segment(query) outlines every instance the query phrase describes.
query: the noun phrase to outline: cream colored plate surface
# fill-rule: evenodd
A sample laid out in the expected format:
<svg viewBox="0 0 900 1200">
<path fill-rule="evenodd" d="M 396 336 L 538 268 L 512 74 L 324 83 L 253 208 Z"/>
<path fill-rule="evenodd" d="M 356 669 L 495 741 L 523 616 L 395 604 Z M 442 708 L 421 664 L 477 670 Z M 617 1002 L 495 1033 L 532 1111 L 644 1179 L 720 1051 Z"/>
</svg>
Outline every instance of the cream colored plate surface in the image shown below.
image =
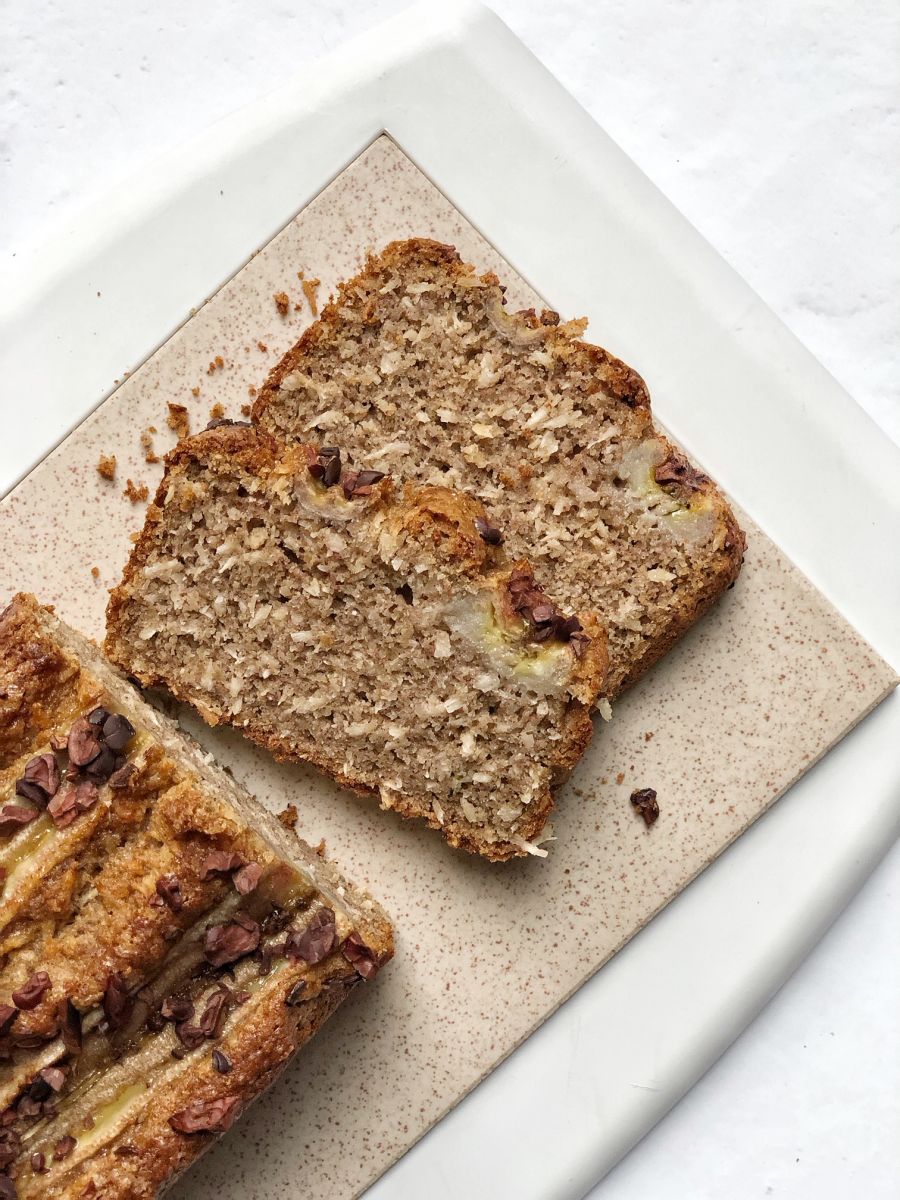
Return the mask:
<svg viewBox="0 0 900 1200">
<path fill-rule="evenodd" d="M 746 565 L 738 585 L 653 673 L 622 701 L 561 796 L 549 858 L 496 867 L 452 852 L 434 835 L 334 788 L 309 771 L 279 766 L 235 735 L 189 725 L 247 786 L 275 809 L 292 800 L 301 810 L 301 832 L 313 841 L 324 835 L 331 855 L 384 901 L 397 922 L 398 957 L 375 985 L 356 994 L 236 1130 L 175 1191 L 181 1198 L 346 1197 L 372 1181 L 685 885 L 892 688 L 893 673 L 769 540 L 751 525 Z M 167 400 L 187 405 L 193 429 L 202 428 L 216 402 L 236 418 L 269 368 L 314 317 L 297 273 L 320 279 L 319 298 L 360 265 L 364 252 L 396 237 L 426 234 L 452 243 L 481 270 L 494 269 L 508 285 L 511 308 L 538 298 L 388 138 L 382 137 L 352 164 L 3 501 L 0 531 L 0 594 L 29 589 L 86 632 L 101 637 L 107 588 L 116 581 L 143 510 L 121 496 L 126 477 L 154 488 L 161 468 L 145 462 L 139 434 L 154 425 L 153 445 L 160 454 L 175 441 L 166 424 Z M 658 790 L 661 817 L 649 832 L 630 809 L 629 793 L 647 785 Z M 94 468 L 101 452 L 118 458 L 116 482 L 104 482 Z M 288 316 L 278 315 L 273 296 L 284 289 L 292 299 Z"/>
</svg>

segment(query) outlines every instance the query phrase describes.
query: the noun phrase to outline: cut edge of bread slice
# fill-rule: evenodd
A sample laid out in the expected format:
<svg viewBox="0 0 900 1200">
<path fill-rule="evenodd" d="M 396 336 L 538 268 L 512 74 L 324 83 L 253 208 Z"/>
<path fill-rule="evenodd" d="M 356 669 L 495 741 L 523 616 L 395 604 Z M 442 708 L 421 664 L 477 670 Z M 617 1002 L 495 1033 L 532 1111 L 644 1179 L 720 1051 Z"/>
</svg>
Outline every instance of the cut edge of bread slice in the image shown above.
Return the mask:
<svg viewBox="0 0 900 1200">
<path fill-rule="evenodd" d="M 332 387 L 317 395 L 322 380 L 310 379 L 314 362 L 345 332 L 351 319 L 364 327 L 377 328 L 385 291 L 393 292 L 408 279 L 421 289 L 423 279 L 450 290 L 460 288 L 483 307 L 484 321 L 511 355 L 545 363 L 548 373 L 559 370 L 577 377 L 577 389 L 586 414 L 596 399 L 598 413 L 612 409 L 622 435 L 608 444 L 624 448 L 619 462 L 604 462 L 604 474 L 633 498 L 623 544 L 628 547 L 627 527 L 638 531 L 645 517 L 668 507 L 677 509 L 678 536 L 694 542 L 695 561 L 677 582 L 677 596 L 667 597 L 664 577 L 640 578 L 634 592 L 655 591 L 657 598 L 647 601 L 645 626 L 636 634 L 629 624 L 635 620 L 634 605 L 623 608 L 620 622 L 615 601 L 621 596 L 616 581 L 594 594 L 586 577 L 572 591 L 558 593 L 561 602 L 601 612 L 610 634 L 610 667 L 605 693 L 612 698 L 638 680 L 712 605 L 737 578 L 746 546 L 745 536 L 721 490 L 653 425 L 648 389 L 638 373 L 603 348 L 582 340 L 587 320 L 561 321 L 551 310 L 507 313 L 501 282 L 493 272 L 478 276 L 452 246 L 420 237 L 389 243 L 380 254 L 369 256 L 361 272 L 342 283 L 317 320 L 272 369 L 252 408 L 253 423 L 282 439 L 310 440 L 317 436 L 317 411 L 326 410 L 336 441 L 347 442 L 347 431 L 335 418 L 349 402 Z M 544 469 L 533 455 L 543 453 L 539 411 L 522 412 L 522 424 L 507 426 L 510 461 L 531 455 L 528 472 Z M 482 465 L 465 468 L 449 482 L 481 498 L 501 522 L 503 515 L 494 498 L 495 484 L 480 488 Z M 400 414 L 390 427 L 390 437 L 417 432 L 411 406 L 398 405 Z M 528 553 L 537 570 L 546 575 L 548 565 L 537 550 Z M 345 414 L 347 427 L 362 427 L 358 407 Z M 378 418 L 372 418 L 363 435 L 373 444 Z M 640 563 L 640 569 L 672 574 L 663 565 L 646 567 L 653 554 Z M 421 476 L 428 476 L 430 447 L 424 445 Z M 549 401 L 549 432 L 557 415 L 558 399 Z M 370 465 L 390 468 L 375 457 Z M 529 444 L 522 436 L 533 431 L 535 436 Z M 476 446 L 471 462 L 479 465 Z M 423 400 L 429 419 L 435 415 Z M 439 462 L 446 472 L 449 460 Z M 565 466 L 556 475 L 565 478 Z"/>
<path fill-rule="evenodd" d="M 308 446 L 286 448 L 261 430 L 224 424 L 182 441 L 166 458 L 166 472 L 118 586 L 111 593 L 107 614 L 106 653 L 145 686 L 160 686 L 196 708 L 208 723 L 232 723 L 279 759 L 309 762 L 355 792 L 377 796 L 384 808 L 424 820 L 454 846 L 499 861 L 528 854 L 546 855 L 538 844 L 554 803 L 554 793 L 586 749 L 592 734 L 591 712 L 601 691 L 607 664 L 605 627 L 593 611 L 566 618 L 536 583 L 527 561 L 506 562 L 502 549 L 491 543 L 492 526 L 484 507 L 465 495 L 440 487 L 401 485 L 388 476 L 347 495 L 345 483 L 325 490 L 308 474 L 320 451 Z M 416 569 L 435 564 L 463 587 L 489 595 L 502 638 L 510 638 L 522 660 L 514 666 L 536 672 L 548 663 L 556 673 L 545 692 L 561 696 L 558 742 L 541 752 L 551 768 L 510 837 L 466 815 L 467 798 L 448 803 L 443 795 L 412 795 L 408 788 L 393 787 L 391 773 L 365 777 L 343 765 L 343 752 L 335 749 L 326 736 L 300 750 L 275 710 L 268 720 L 234 718 L 226 694 L 215 695 L 198 683 L 196 671 L 177 673 L 154 652 L 155 620 L 166 621 L 165 614 L 152 609 L 148 623 L 138 628 L 150 578 L 172 558 L 166 547 L 168 506 L 192 502 L 197 490 L 229 471 L 242 473 L 241 490 L 270 488 L 270 496 L 289 488 L 303 507 L 324 502 L 358 512 L 372 535 L 371 559 L 381 570 L 397 564 L 397 592 L 403 592 L 402 577 L 416 582 Z M 541 700 L 516 679 L 523 706 L 537 707 Z M 416 564 L 393 558 L 396 543 L 421 556 Z M 546 622 L 542 632 L 531 620 L 534 612 Z M 342 477 L 358 478 L 355 468 Z"/>
</svg>

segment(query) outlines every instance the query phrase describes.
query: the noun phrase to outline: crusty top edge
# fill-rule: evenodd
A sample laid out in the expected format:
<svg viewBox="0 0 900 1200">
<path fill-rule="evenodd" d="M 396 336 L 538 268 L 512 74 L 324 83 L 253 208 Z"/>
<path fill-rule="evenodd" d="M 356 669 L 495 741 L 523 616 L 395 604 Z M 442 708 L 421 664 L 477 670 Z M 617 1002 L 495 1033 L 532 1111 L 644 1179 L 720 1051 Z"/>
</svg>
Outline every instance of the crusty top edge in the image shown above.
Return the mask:
<svg viewBox="0 0 900 1200">
<path fill-rule="evenodd" d="M 262 421 L 266 409 L 277 394 L 284 379 L 299 366 L 307 351 L 341 323 L 340 309 L 343 297 L 384 269 L 402 269 L 409 264 L 424 263 L 443 268 L 450 280 L 479 278 L 486 286 L 498 306 L 502 298 L 499 278 L 490 272 L 477 276 L 475 266 L 463 261 L 454 246 L 423 238 L 391 241 L 379 254 L 369 256 L 360 272 L 339 285 L 337 296 L 330 299 L 315 322 L 305 330 L 300 339 L 271 370 L 253 405 L 251 417 L 255 425 Z M 595 368 L 603 370 L 605 388 L 631 408 L 644 413 L 649 427 L 650 411 L 649 392 L 641 376 L 631 367 L 600 346 L 584 341 L 581 334 L 588 323 L 583 319 L 556 327 L 546 326 L 545 340 L 569 355 L 580 354 L 587 356 Z M 524 330 L 534 328 L 542 323 L 542 317 L 558 317 L 547 310 L 539 317 L 532 308 L 518 313 L 504 313 L 504 319 L 518 325 Z"/>
</svg>

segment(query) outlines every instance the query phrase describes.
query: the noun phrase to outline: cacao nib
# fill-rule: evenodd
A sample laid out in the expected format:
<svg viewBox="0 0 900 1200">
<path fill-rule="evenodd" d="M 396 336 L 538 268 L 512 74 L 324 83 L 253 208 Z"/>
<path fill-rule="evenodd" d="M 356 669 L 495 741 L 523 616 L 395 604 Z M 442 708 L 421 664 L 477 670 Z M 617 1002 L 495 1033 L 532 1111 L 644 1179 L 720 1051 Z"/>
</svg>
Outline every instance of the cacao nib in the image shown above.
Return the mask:
<svg viewBox="0 0 900 1200">
<path fill-rule="evenodd" d="M 365 944 L 356 931 L 352 931 L 348 936 L 342 947 L 342 954 L 355 968 L 358 974 L 365 980 L 372 978 L 378 971 L 381 965 L 375 953 Z"/>
<path fill-rule="evenodd" d="M 204 943 L 204 955 L 211 965 L 219 967 L 238 960 L 255 950 L 260 941 L 260 928 L 256 922 L 244 914 L 238 913 L 229 923 L 210 927 L 206 932 Z"/>
<path fill-rule="evenodd" d="M 12 993 L 12 999 L 15 1006 L 19 1009 L 29 1011 L 35 1009 L 40 1003 L 44 995 L 52 986 L 49 975 L 44 971 L 38 971 L 33 974 L 21 988 Z"/>
<path fill-rule="evenodd" d="M 579 658 L 588 639 L 577 617 L 565 618 L 536 585 L 531 570 L 517 566 L 510 574 L 507 584 L 507 589 L 513 609 L 530 627 L 531 640 L 540 643 L 553 639 L 567 642 L 577 638 L 578 642 L 573 648 Z"/>
<path fill-rule="evenodd" d="M 165 1027 L 166 1021 L 159 1011 L 149 1013 L 145 1022 L 147 1029 L 151 1032 L 159 1032 Z"/>
<path fill-rule="evenodd" d="M 81 717 L 75 721 L 70 731 L 67 745 L 70 762 L 77 767 L 85 767 L 100 754 L 101 746 L 98 727 L 90 722 L 88 718 Z"/>
<path fill-rule="evenodd" d="M 208 421 L 204 431 L 208 431 L 214 429 L 224 427 L 250 427 L 251 422 L 225 418 L 214 418 Z"/>
<path fill-rule="evenodd" d="M 263 872 L 261 867 L 258 863 L 250 862 L 236 870 L 231 878 L 235 888 L 240 894 L 245 895 L 251 893 L 257 887 Z"/>
<path fill-rule="evenodd" d="M 297 980 L 286 993 L 284 1002 L 286 1006 L 291 1007 L 297 1006 L 304 1001 L 307 990 L 307 984 L 305 980 Z"/>
<path fill-rule="evenodd" d="M 129 762 L 120 767 L 109 777 L 108 784 L 111 789 L 118 790 L 127 788 L 133 775 L 135 774 L 136 768 L 134 764 Z"/>
<path fill-rule="evenodd" d="M 108 746 L 103 744 L 99 753 L 84 769 L 84 773 L 88 778 L 97 782 L 106 782 L 123 764 L 123 757 Z"/>
<path fill-rule="evenodd" d="M 225 1053 L 218 1049 L 212 1051 L 212 1064 L 214 1069 L 220 1074 L 226 1074 L 230 1073 L 233 1067 L 232 1061 Z"/>
<path fill-rule="evenodd" d="M 33 1100 L 41 1103 L 49 1099 L 52 1094 L 61 1091 L 66 1077 L 66 1072 L 58 1067 L 47 1067 L 41 1069 L 31 1083 L 28 1089 L 28 1096 Z"/>
<path fill-rule="evenodd" d="M 285 941 L 284 951 L 287 957 L 304 961 L 309 965 L 314 965 L 326 958 L 334 947 L 336 938 L 335 914 L 329 907 L 323 906 L 317 910 L 303 931 L 292 930 Z"/>
<path fill-rule="evenodd" d="M 47 810 L 56 827 L 60 829 L 68 828 L 79 814 L 76 796 L 76 787 L 68 782 L 48 803 Z"/>
<path fill-rule="evenodd" d="M 18 1116 L 26 1120 L 33 1119 L 40 1116 L 42 1107 L 41 1099 L 33 1097 L 29 1094 L 26 1094 L 21 1097 L 16 1105 L 16 1111 Z M 50 1094 L 48 1088 L 46 1095 Z"/>
<path fill-rule="evenodd" d="M 166 904 L 172 912 L 178 913 L 183 910 L 184 905 L 179 878 L 174 873 L 160 877 L 156 882 L 155 891 L 161 902 Z"/>
<path fill-rule="evenodd" d="M 206 1040 L 206 1036 L 203 1030 L 197 1025 L 185 1022 L 176 1024 L 175 1029 L 176 1034 L 183 1046 L 188 1050 L 193 1050 L 197 1048 Z"/>
<path fill-rule="evenodd" d="M 657 801 L 657 793 L 652 787 L 633 791 L 630 798 L 631 804 L 642 817 L 647 827 L 653 825 L 659 816 L 659 807 Z"/>
<path fill-rule="evenodd" d="M 499 528 L 490 524 L 485 518 L 477 517 L 474 522 L 476 530 L 481 538 L 488 544 L 494 546 L 500 546 L 503 542 L 503 534 Z"/>
<path fill-rule="evenodd" d="M 133 727 L 126 717 L 120 714 L 111 714 L 106 717 L 102 727 L 102 735 L 107 747 L 116 752 L 122 751 L 134 735 L 135 731 Z"/>
<path fill-rule="evenodd" d="M 237 1096 L 227 1096 L 208 1101 L 196 1100 L 169 1118 L 169 1124 L 175 1131 L 187 1134 L 206 1132 L 224 1132 L 231 1128 L 241 1109 L 241 1098 Z"/>
<path fill-rule="evenodd" d="M 325 465 L 322 481 L 327 488 L 335 485 L 340 481 L 342 466 L 340 454 L 338 453 L 333 456 L 329 457 Z"/>
<path fill-rule="evenodd" d="M 660 486 L 675 485 L 675 491 L 686 497 L 703 487 L 708 481 L 708 477 L 691 466 L 687 460 L 680 457 L 671 457 L 654 468 L 654 479 Z"/>
<path fill-rule="evenodd" d="M 77 808 L 80 813 L 90 810 L 96 803 L 99 797 L 99 792 L 97 786 L 89 779 L 84 779 L 77 783 L 75 789 L 75 803 Z"/>
<path fill-rule="evenodd" d="M 163 1018 L 180 1023 L 187 1022 L 193 1018 L 195 1009 L 191 999 L 170 996 L 165 999 L 161 1005 L 160 1012 Z"/>
<path fill-rule="evenodd" d="M 29 807 L 10 803 L 0 808 L 0 836 L 11 836 L 32 822 L 38 815 L 37 811 Z"/>
<path fill-rule="evenodd" d="M 357 496 L 365 496 L 371 494 L 373 486 L 385 478 L 385 473 L 373 470 L 363 470 L 359 471 L 350 471 L 345 473 L 341 481 L 342 488 L 345 498 L 349 500 Z"/>
<path fill-rule="evenodd" d="M 32 758 L 26 765 L 22 777 L 16 784 L 16 793 L 42 806 L 56 793 L 60 786 L 61 776 L 59 765 L 54 754 L 48 752 Z"/>
<path fill-rule="evenodd" d="M 128 1022 L 134 1007 L 134 1002 L 125 984 L 123 977 L 118 973 L 112 973 L 108 977 L 102 1003 L 103 1009 L 111 1029 L 115 1031 L 125 1026 Z"/>
<path fill-rule="evenodd" d="M 215 875 L 226 875 L 244 866 L 246 861 L 241 855 L 235 852 L 216 850 L 210 852 L 203 861 L 201 868 L 201 880 L 205 881 Z"/>
<path fill-rule="evenodd" d="M 21 1142 L 19 1134 L 11 1128 L 0 1129 L 0 1170 L 4 1170 L 10 1166 L 19 1153 Z"/>
<path fill-rule="evenodd" d="M 66 1073 L 63 1069 L 55 1067 L 45 1067 L 39 1072 L 39 1076 L 49 1085 L 53 1092 L 57 1093 L 61 1091 L 65 1081 Z"/>
<path fill-rule="evenodd" d="M 232 1002 L 232 996 L 230 991 L 223 987 L 212 993 L 207 1002 L 202 1015 L 198 1023 L 200 1029 L 206 1038 L 212 1039 L 220 1036 Z"/>
<path fill-rule="evenodd" d="M 75 1138 L 70 1135 L 66 1135 L 58 1141 L 54 1147 L 53 1156 L 54 1160 L 59 1161 L 63 1160 L 71 1154 L 77 1144 Z"/>
<path fill-rule="evenodd" d="M 82 1046 L 82 1034 L 81 1015 L 70 999 L 67 998 L 60 1002 L 57 1011 L 57 1018 L 59 1022 L 59 1031 L 67 1052 L 73 1055 L 80 1053 Z"/>
</svg>

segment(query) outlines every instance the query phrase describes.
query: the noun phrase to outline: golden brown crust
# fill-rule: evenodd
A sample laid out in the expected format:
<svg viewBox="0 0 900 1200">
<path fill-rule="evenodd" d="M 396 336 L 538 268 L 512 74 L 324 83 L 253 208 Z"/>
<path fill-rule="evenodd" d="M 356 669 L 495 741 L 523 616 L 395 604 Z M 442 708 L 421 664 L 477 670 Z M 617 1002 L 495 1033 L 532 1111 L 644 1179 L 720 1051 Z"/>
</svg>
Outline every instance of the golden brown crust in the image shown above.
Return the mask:
<svg viewBox="0 0 900 1200">
<path fill-rule="evenodd" d="M 209 1102 L 228 1097 L 240 1097 L 240 1113 L 271 1086 L 296 1053 L 330 1017 L 353 987 L 362 980 L 340 955 L 333 956 L 322 973 L 327 982 L 312 998 L 292 1007 L 285 1004 L 285 996 L 303 972 L 284 970 L 242 1014 L 239 1023 L 218 1045 L 234 1063 L 228 1075 L 217 1074 L 207 1053 L 163 1088 L 154 1089 L 151 1100 L 141 1108 L 140 1117 L 122 1131 L 108 1147 L 86 1159 L 48 1186 L 41 1177 L 20 1180 L 20 1200 L 80 1200 L 85 1196 L 102 1196 L 111 1200 L 151 1200 L 173 1185 L 177 1178 L 215 1144 L 221 1133 L 181 1133 L 172 1128 L 169 1119 L 195 1101 Z"/>
<path fill-rule="evenodd" d="M 491 548 L 478 533 L 475 522 L 487 519 L 487 513 L 479 502 L 460 492 L 437 486 L 417 486 L 406 483 L 401 493 L 405 508 L 398 511 L 397 525 L 413 535 L 426 534 L 436 547 L 440 546 L 444 554 L 464 564 L 467 571 L 475 575 L 490 567 L 494 555 Z"/>
<path fill-rule="evenodd" d="M 196 780 L 183 779 L 158 745 L 131 757 L 134 771 L 127 786 L 114 795 L 102 786 L 97 804 L 67 828 L 56 830 L 41 854 L 41 868 L 8 882 L 0 900 L 0 997 L 9 994 L 39 967 L 49 973 L 53 985 L 35 1008 L 19 1016 L 17 1034 L 45 1033 L 55 1025 L 55 1007 L 63 994 L 83 1009 L 97 1003 L 110 972 L 125 972 L 158 961 L 166 954 L 166 937 L 187 927 L 192 919 L 217 901 L 226 888 L 220 880 L 200 881 L 202 856 L 218 844 L 208 833 L 216 828 L 216 816 Z M 0 689 L 23 699 L 6 745 L 11 764 L 0 776 L 1 795 L 12 797 L 15 781 L 33 752 L 48 752 L 50 733 L 67 733 L 74 720 L 100 704 L 114 703 L 100 682 L 48 633 L 35 598 L 19 593 L 0 618 Z M 177 916 L 167 908 L 148 908 L 157 877 L 175 871 L 183 883 L 184 908 Z M 273 858 L 263 842 L 236 826 L 230 831 L 251 858 Z M 43 930 L 52 912 L 54 936 L 46 938 Z M 33 825 L 51 827 L 46 815 Z M 84 894 L 89 885 L 93 899 L 85 904 Z M 11 837 L 0 837 L 0 850 L 8 844 Z"/>
<path fill-rule="evenodd" d="M 111 660 L 136 676 L 145 687 L 164 686 L 180 700 L 194 705 L 210 725 L 229 722 L 227 704 L 199 703 L 197 697 L 169 677 L 139 669 L 131 659 L 122 633 L 127 627 L 127 608 L 133 587 L 140 586 L 140 574 L 156 550 L 167 498 L 179 479 L 195 467 L 204 468 L 218 460 L 239 466 L 263 480 L 273 474 L 306 474 L 310 448 L 300 445 L 286 449 L 264 431 L 236 425 L 217 427 L 180 442 L 166 457 L 166 470 L 120 582 L 109 596 L 105 650 Z M 490 569 L 503 561 L 477 530 L 475 520 L 487 520 L 486 510 L 476 499 L 452 490 L 433 486 L 395 485 L 390 476 L 376 485 L 364 503 L 389 509 L 392 527 L 420 536 L 425 533 L 445 557 L 452 559 L 471 577 L 482 577 L 494 587 L 502 586 L 503 570 L 491 580 Z M 605 627 L 597 613 L 578 614 L 591 641 L 580 659 L 571 651 L 575 665 L 564 736 L 558 746 L 554 772 L 560 781 L 581 756 L 590 739 L 592 726 L 589 714 L 601 690 L 608 664 Z M 402 816 L 422 820 L 441 832 L 450 844 L 498 862 L 527 853 L 518 842 L 488 841 L 463 820 L 439 820 L 430 804 L 399 795 L 392 798 L 391 808 Z M 240 727 L 246 736 L 269 751 L 279 761 L 308 761 L 345 787 L 363 796 L 380 795 L 379 789 L 344 771 L 326 746 L 300 754 L 290 738 L 277 728 L 252 720 Z M 550 787 L 531 802 L 521 838 L 529 842 L 539 835 L 554 804 Z"/>
<path fill-rule="evenodd" d="M 225 847 L 269 871 L 277 867 L 278 858 L 262 839 L 223 814 L 195 780 L 183 780 L 163 789 L 151 778 L 161 770 L 172 774 L 173 763 L 156 760 L 140 764 L 131 786 L 107 804 L 104 800 L 57 837 L 56 872 L 65 876 L 54 891 L 42 874 L 29 881 L 29 900 L 23 904 L 21 887 L 9 901 L 15 914 L 4 927 L 2 950 L 11 957 L 0 971 L 0 997 L 8 995 L 36 969 L 47 971 L 52 983 L 39 1005 L 17 1019 L 16 1034 L 47 1033 L 56 1028 L 58 1002 L 66 996 L 83 1011 L 100 1003 L 108 977 L 117 972 L 132 980 L 143 978 L 164 959 L 174 938 L 183 934 L 231 892 L 228 880 L 218 877 L 204 878 L 204 864 L 211 851 Z M 175 875 L 179 881 L 182 907 L 176 914 L 167 905 L 152 905 L 158 878 Z M 53 903 L 54 931 L 49 938 L 41 934 Z M 90 842 L 99 848 L 102 857 L 97 857 Z"/>
<path fill-rule="evenodd" d="M 380 966 L 393 955 L 392 927 L 382 910 L 284 827 L 260 810 L 256 830 L 246 824 L 254 803 L 180 738 L 173 725 L 151 710 L 80 635 L 66 629 L 30 595 L 19 594 L 0 616 L 0 687 L 5 770 L 0 781 L 7 804 L 31 754 L 56 752 L 71 724 L 97 706 L 130 716 L 134 730 L 124 750 L 133 772 L 115 794 L 102 782 L 96 804 L 67 827 L 55 828 L 44 813 L 42 842 L 22 859 L 21 838 L 0 835 L 0 857 L 12 870 L 0 877 L 0 1006 L 16 1005 L 15 1021 L 3 1030 L 0 1070 L 5 1144 L 27 1130 L 50 1150 L 62 1133 L 74 1135 L 74 1148 L 60 1163 L 47 1154 L 49 1173 L 34 1173 L 29 1161 L 34 1142 L 15 1159 L 19 1200 L 106 1196 L 113 1200 L 155 1196 L 214 1141 L 213 1135 L 177 1133 L 168 1120 L 191 1103 L 234 1095 L 243 1108 L 262 1091 L 361 978 L 346 953 L 348 930 L 355 930 Z M 242 911 L 261 920 L 274 908 L 302 916 L 308 904 L 333 906 L 340 931 L 330 952 L 317 965 L 284 957 L 260 983 L 249 960 L 233 988 L 250 987 L 245 1000 L 227 1014 L 223 1033 L 176 1061 L 167 1046 L 180 1046 L 170 1026 L 141 1025 L 119 1049 L 93 1017 L 102 1016 L 113 975 L 134 995 L 140 984 L 148 1013 L 173 986 L 148 997 L 166 971 L 176 990 L 193 983 L 201 993 L 218 982 L 205 960 L 181 959 L 189 938 L 203 935 L 212 914 Z M 62 1077 L 79 1070 L 81 1055 L 59 1039 L 59 1014 L 68 1002 L 83 1016 L 85 1036 L 97 1037 L 89 1053 L 91 1086 L 102 1094 L 94 1101 L 59 1094 L 48 1130 L 27 1123 L 42 1116 L 21 1108 L 38 1068 L 57 1063 Z M 84 1122 L 84 1113 L 102 1110 L 119 1085 L 103 1095 L 108 1070 L 149 1083 L 108 1127 Z M 214 850 L 260 866 L 259 877 L 245 895 L 229 873 L 210 873 L 208 859 Z M 145 1072 L 128 1064 L 158 1037 L 170 1039 Z M 34 1004 L 25 1003 L 23 986 L 39 971 L 50 983 Z M 178 880 L 178 906 L 161 903 L 157 885 L 162 876 Z M 224 1076 L 212 1068 L 213 1047 L 229 1056 L 233 1068 Z M 306 990 L 288 1006 L 284 998 L 298 983 Z M 316 878 L 304 874 L 312 859 Z"/>
<path fill-rule="evenodd" d="M 80 711 L 79 678 L 77 665 L 71 663 L 60 648 L 48 643 L 42 636 L 34 610 L 27 597 L 19 593 L 0 615 L 0 644 L 4 648 L 0 660 L 0 769 L 5 771 L 21 756 L 42 740 L 45 733 L 57 720 L 60 712 Z"/>
<path fill-rule="evenodd" d="M 473 268 L 461 259 L 455 247 L 423 237 L 390 242 L 378 256 L 370 255 L 361 272 L 339 285 L 337 297 L 331 299 L 321 312 L 317 321 L 306 329 L 298 341 L 271 370 L 253 405 L 250 418 L 256 426 L 261 420 L 266 408 L 276 395 L 284 378 L 300 366 L 308 352 L 342 324 L 340 310 L 343 296 L 351 296 L 357 286 L 366 282 L 375 263 L 381 269 L 394 267 L 400 270 L 407 261 L 414 260 L 441 267 L 452 279 L 472 278 Z M 546 326 L 545 343 L 554 345 L 568 355 L 583 355 L 604 372 L 604 384 L 618 397 L 635 409 L 645 413 L 649 424 L 650 399 L 645 383 L 636 371 L 601 347 L 573 339 L 569 326 Z M 523 326 L 535 328 L 544 323 L 532 310 L 509 315 L 509 320 L 519 320 Z M 500 283 L 493 273 L 480 276 L 482 281 L 495 287 Z"/>
</svg>

